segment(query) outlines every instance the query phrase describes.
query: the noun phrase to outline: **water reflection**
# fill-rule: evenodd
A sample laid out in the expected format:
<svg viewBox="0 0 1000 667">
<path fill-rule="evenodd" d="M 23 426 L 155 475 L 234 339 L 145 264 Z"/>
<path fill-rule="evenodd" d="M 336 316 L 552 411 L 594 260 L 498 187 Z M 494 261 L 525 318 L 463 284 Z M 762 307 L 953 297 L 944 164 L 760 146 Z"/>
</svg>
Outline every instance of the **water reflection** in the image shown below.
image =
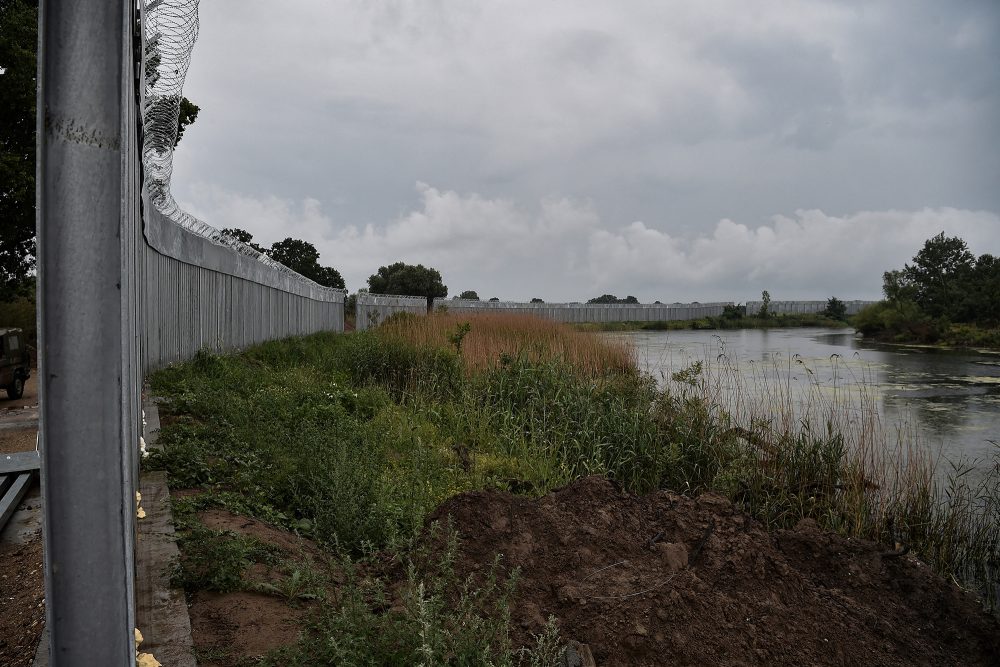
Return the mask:
<svg viewBox="0 0 1000 667">
<path fill-rule="evenodd" d="M 922 347 L 886 346 L 855 337 L 853 330 L 803 329 L 775 329 L 771 330 L 636 332 L 614 335 L 632 340 L 639 364 L 662 382 L 667 382 L 671 374 L 701 360 L 712 373 L 740 373 L 743 388 L 764 397 L 777 381 L 800 400 L 811 397 L 842 404 L 870 398 L 881 414 L 887 430 L 908 429 L 915 433 L 921 443 L 953 460 L 962 457 L 990 460 L 1000 440 L 1000 355 L 983 351 L 945 350 Z"/>
</svg>

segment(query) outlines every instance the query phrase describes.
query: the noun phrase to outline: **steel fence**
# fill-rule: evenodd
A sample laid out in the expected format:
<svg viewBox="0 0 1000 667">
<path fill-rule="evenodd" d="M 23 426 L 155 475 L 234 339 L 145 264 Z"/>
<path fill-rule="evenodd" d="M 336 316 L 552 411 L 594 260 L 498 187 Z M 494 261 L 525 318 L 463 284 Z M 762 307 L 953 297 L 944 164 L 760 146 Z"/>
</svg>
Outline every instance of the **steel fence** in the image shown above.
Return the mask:
<svg viewBox="0 0 1000 667">
<path fill-rule="evenodd" d="M 828 302 L 824 300 L 816 301 L 769 301 L 768 309 L 771 314 L 813 314 L 820 313 L 826 310 Z M 877 302 L 860 300 L 844 301 L 847 316 L 857 314 L 862 308 Z M 763 301 L 747 301 L 746 306 L 747 315 L 753 315 L 759 313 L 764 304 Z"/>
<path fill-rule="evenodd" d="M 421 315 L 427 313 L 427 299 L 423 297 L 396 295 L 371 294 L 366 292 L 359 292 L 356 297 L 355 325 L 357 330 L 361 331 L 375 327 L 393 314 L 404 312 Z"/>
<path fill-rule="evenodd" d="M 721 315 L 726 307 L 734 304 L 727 302 L 720 303 L 628 304 L 535 303 L 478 301 L 474 300 L 453 299 L 435 301 L 435 308 L 446 308 L 448 312 L 503 313 L 526 314 L 567 323 L 638 322 L 692 320 Z"/>
<path fill-rule="evenodd" d="M 144 293 L 141 300 L 143 371 L 150 371 L 170 363 L 190 358 L 201 349 L 219 352 L 235 350 L 268 340 L 325 331 L 343 331 L 345 292 L 301 281 L 223 246 L 218 245 L 177 225 L 154 209 L 147 209 L 144 227 L 144 241 L 140 258 Z"/>
</svg>

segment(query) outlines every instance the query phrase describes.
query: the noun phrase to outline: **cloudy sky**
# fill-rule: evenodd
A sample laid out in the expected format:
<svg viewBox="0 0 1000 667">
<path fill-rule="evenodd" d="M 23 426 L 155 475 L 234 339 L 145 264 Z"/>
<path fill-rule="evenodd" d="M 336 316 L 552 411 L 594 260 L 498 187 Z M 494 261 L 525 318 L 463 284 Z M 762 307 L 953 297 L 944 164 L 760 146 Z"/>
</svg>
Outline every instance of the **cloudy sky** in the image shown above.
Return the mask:
<svg viewBox="0 0 1000 667">
<path fill-rule="evenodd" d="M 452 294 L 475 288 L 483 298 L 581 300 L 607 292 L 653 301 L 748 300 L 767 288 L 774 298 L 878 298 L 883 270 L 902 266 L 929 237 L 941 231 L 964 238 L 976 254 L 1000 252 L 1000 5 L 994 0 L 803 1 L 667 0 L 301 0 L 278 4 L 256 0 L 213 0 L 200 4 L 201 31 L 184 93 L 202 108 L 197 122 L 187 130 L 175 158 L 174 194 L 184 208 L 217 227 L 243 227 L 265 244 L 290 236 L 311 241 L 356 291 L 379 266 L 399 260 L 438 267 Z"/>
</svg>

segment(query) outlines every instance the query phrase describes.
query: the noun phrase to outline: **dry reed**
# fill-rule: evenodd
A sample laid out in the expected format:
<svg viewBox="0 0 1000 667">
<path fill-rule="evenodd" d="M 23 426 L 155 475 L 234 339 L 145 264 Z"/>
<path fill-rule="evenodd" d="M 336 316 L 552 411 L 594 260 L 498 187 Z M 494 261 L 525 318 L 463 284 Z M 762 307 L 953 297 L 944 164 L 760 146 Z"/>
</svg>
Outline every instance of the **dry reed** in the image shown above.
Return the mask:
<svg viewBox="0 0 1000 667">
<path fill-rule="evenodd" d="M 505 358 L 517 358 L 532 362 L 547 361 L 562 361 L 591 376 L 634 371 L 636 367 L 631 346 L 628 342 L 608 339 L 577 331 L 567 325 L 528 315 L 508 314 L 481 314 L 465 315 L 435 313 L 426 317 L 392 317 L 379 327 L 378 334 L 420 347 L 449 347 L 458 350 L 467 371 L 478 372 L 493 367 Z"/>
</svg>

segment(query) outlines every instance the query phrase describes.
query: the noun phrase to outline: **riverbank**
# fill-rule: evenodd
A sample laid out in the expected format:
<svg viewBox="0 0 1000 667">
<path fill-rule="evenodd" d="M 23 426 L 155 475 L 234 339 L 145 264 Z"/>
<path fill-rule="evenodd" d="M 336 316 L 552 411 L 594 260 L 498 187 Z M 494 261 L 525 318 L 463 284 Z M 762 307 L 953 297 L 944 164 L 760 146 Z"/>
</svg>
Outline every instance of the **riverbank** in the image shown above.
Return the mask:
<svg viewBox="0 0 1000 667">
<path fill-rule="evenodd" d="M 733 422 L 699 390 L 698 368 L 679 378 L 688 389 L 665 392 L 636 370 L 627 347 L 534 318 L 443 316 L 395 319 L 374 332 L 314 336 L 263 345 L 231 358 L 205 354 L 153 376 L 153 390 L 162 398 L 164 451 L 147 462 L 169 473 L 182 556 L 174 581 L 188 592 L 201 664 L 229 665 L 274 650 L 261 664 L 407 663 L 490 655 L 496 664 L 550 664 L 570 640 L 591 646 L 601 664 L 661 664 L 665 656 L 684 661 L 766 660 L 777 665 L 827 661 L 829 641 L 850 654 L 856 644 L 888 664 L 906 664 L 907 656 L 934 655 L 946 662 L 985 663 L 997 625 L 969 596 L 936 575 L 917 587 L 949 602 L 945 616 L 956 635 L 920 630 L 941 623 L 904 610 L 939 608 L 915 597 L 912 573 L 928 571 L 912 557 L 980 592 L 995 591 L 998 539 L 994 510 L 967 494 L 940 504 L 924 460 L 879 465 L 851 433 L 821 433 Z M 806 551 L 831 549 L 828 566 L 796 576 L 788 555 L 755 556 L 785 530 L 802 533 Z M 878 594 L 848 607 L 801 609 L 856 581 L 876 581 Z M 281 623 L 280 642 L 240 648 L 260 631 L 261 616 Z M 836 633 L 823 634 L 822 624 L 793 621 L 806 612 L 844 621 Z M 583 516 L 573 513 L 572 495 L 591 498 Z M 862 545 L 856 559 L 843 557 L 844 544 Z M 899 629 L 889 636 L 875 630 L 888 624 Z M 613 482 L 579 482 L 596 474 Z"/>
<path fill-rule="evenodd" d="M 986 350 L 1000 352 L 1000 328 L 981 327 L 976 325 L 953 324 L 932 329 L 924 328 L 913 330 L 868 332 L 866 339 L 888 344 L 929 346 L 942 349 L 951 348 L 962 348 Z"/>
<path fill-rule="evenodd" d="M 820 314 L 786 314 L 770 316 L 765 318 L 753 316 L 731 317 L 713 317 L 690 320 L 641 322 L 616 322 L 582 323 L 571 325 L 579 331 L 602 332 L 695 330 L 724 330 L 813 327 L 839 328 L 849 326 L 847 322 L 830 318 Z"/>
<path fill-rule="evenodd" d="M 946 317 L 932 317 L 926 314 L 913 302 L 894 302 L 882 301 L 865 308 L 854 317 L 852 324 L 869 339 L 889 343 L 931 345 L 946 347 L 960 347 L 978 349 L 1000 350 L 1000 327 L 987 325 L 995 323 L 995 318 L 983 318 L 975 322 L 953 323 Z"/>
</svg>

